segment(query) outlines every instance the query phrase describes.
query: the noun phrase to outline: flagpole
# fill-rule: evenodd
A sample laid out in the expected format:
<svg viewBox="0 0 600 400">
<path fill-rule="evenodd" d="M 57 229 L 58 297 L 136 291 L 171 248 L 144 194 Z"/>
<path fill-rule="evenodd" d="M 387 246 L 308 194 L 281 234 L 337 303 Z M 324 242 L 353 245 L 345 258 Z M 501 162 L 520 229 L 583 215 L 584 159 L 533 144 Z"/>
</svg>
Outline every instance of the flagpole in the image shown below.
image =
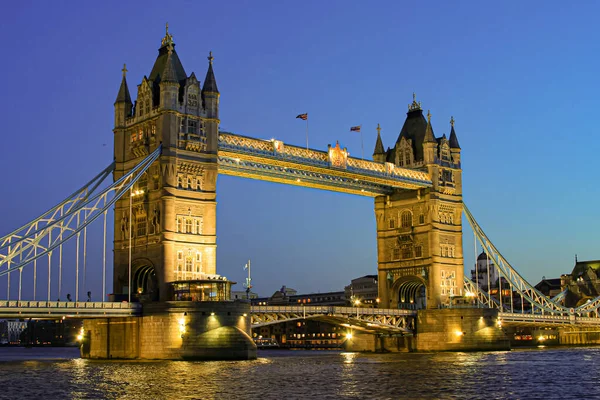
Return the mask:
<svg viewBox="0 0 600 400">
<path fill-rule="evenodd" d="M 306 148 L 308 151 L 308 116 L 306 119 Z"/>
<path fill-rule="evenodd" d="M 251 279 L 251 263 L 249 258 L 248 263 L 248 270 L 247 287 L 246 291 L 247 295 L 247 299 L 250 300 Z"/>
<path fill-rule="evenodd" d="M 360 125 L 361 129 L 360 128 L 361 138 L 361 151 L 362 155 L 361 159 L 365 160 L 364 159 L 364 147 L 363 140 L 362 129 L 362 125 Z"/>
</svg>

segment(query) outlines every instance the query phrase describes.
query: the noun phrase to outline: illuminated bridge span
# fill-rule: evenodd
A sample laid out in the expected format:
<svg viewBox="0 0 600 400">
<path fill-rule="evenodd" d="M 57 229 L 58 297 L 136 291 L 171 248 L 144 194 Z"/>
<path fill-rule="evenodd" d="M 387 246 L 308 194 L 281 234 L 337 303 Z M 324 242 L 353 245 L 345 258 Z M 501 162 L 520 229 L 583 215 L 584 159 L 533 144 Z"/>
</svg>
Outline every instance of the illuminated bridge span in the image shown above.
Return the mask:
<svg viewBox="0 0 600 400">
<path fill-rule="evenodd" d="M 357 330 L 366 332 L 412 334 L 414 327 L 414 320 L 418 312 L 414 310 L 363 308 L 328 306 L 251 306 L 252 327 L 254 328 L 291 321 L 307 319 L 313 319 L 347 327 Z"/>
<path fill-rule="evenodd" d="M 43 301 L 0 301 L 0 318 L 27 318 L 50 319 L 58 319 L 63 317 L 72 318 L 96 318 L 141 316 L 142 303 L 112 302 L 67 302 L 61 301 L 57 302 Z"/>
<path fill-rule="evenodd" d="M 340 149 L 339 144 L 324 151 L 303 148 L 286 144 L 278 140 L 262 140 L 220 131 L 218 147 L 219 174 L 223 174 L 341 192 L 373 197 L 392 193 L 396 189 L 418 189 L 432 186 L 431 179 L 427 173 L 399 167 L 390 162 L 382 163 L 350 157 L 346 149 Z"/>
</svg>

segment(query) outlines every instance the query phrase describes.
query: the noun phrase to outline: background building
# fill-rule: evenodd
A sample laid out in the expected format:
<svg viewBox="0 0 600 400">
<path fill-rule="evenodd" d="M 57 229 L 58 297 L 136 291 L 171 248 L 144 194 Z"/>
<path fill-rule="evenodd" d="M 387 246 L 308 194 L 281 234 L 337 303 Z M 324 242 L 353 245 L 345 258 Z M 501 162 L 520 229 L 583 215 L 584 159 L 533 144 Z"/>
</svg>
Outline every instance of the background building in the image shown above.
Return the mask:
<svg viewBox="0 0 600 400">
<path fill-rule="evenodd" d="M 577 307 L 583 304 L 587 301 L 598 297 L 600 292 L 600 260 L 584 261 L 576 261 L 576 263 L 571 274 L 567 274 L 560 276 L 564 286 L 568 289 L 565 299 L 565 306 L 570 307 Z"/>
<path fill-rule="evenodd" d="M 344 291 L 346 300 L 347 300 L 349 305 L 356 305 L 354 301 L 358 301 L 360 306 L 377 307 L 379 298 L 378 295 L 378 284 L 377 275 L 365 275 L 365 276 L 358 278 L 352 280 L 350 285 L 346 286 Z"/>
</svg>

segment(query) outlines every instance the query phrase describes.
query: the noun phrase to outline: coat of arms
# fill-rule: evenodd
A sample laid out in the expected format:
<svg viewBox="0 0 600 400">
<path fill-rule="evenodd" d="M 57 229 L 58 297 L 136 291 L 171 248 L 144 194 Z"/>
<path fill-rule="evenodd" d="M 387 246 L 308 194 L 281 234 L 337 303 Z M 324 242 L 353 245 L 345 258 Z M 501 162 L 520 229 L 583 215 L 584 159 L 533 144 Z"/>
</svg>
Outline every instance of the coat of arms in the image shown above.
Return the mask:
<svg viewBox="0 0 600 400">
<path fill-rule="evenodd" d="M 329 162 L 332 167 L 341 168 L 346 169 L 347 157 L 348 155 L 346 149 L 341 149 L 338 141 L 336 141 L 336 146 L 334 147 L 329 146 Z"/>
</svg>

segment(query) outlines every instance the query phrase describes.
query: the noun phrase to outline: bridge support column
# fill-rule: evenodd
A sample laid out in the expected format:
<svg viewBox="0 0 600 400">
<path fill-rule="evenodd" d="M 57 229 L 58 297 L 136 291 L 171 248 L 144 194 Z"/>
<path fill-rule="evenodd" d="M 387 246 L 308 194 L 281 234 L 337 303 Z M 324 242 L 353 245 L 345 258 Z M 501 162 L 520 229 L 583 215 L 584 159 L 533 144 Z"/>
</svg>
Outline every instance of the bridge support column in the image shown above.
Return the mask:
<svg viewBox="0 0 600 400">
<path fill-rule="evenodd" d="M 104 359 L 108 358 L 123 359 L 215 360 L 238 359 L 256 359 L 256 346 L 251 338 L 250 304 L 235 302 L 158 302 L 145 304 L 142 317 L 99 319 L 84 320 L 84 338 L 81 348 L 82 358 Z"/>
</svg>

